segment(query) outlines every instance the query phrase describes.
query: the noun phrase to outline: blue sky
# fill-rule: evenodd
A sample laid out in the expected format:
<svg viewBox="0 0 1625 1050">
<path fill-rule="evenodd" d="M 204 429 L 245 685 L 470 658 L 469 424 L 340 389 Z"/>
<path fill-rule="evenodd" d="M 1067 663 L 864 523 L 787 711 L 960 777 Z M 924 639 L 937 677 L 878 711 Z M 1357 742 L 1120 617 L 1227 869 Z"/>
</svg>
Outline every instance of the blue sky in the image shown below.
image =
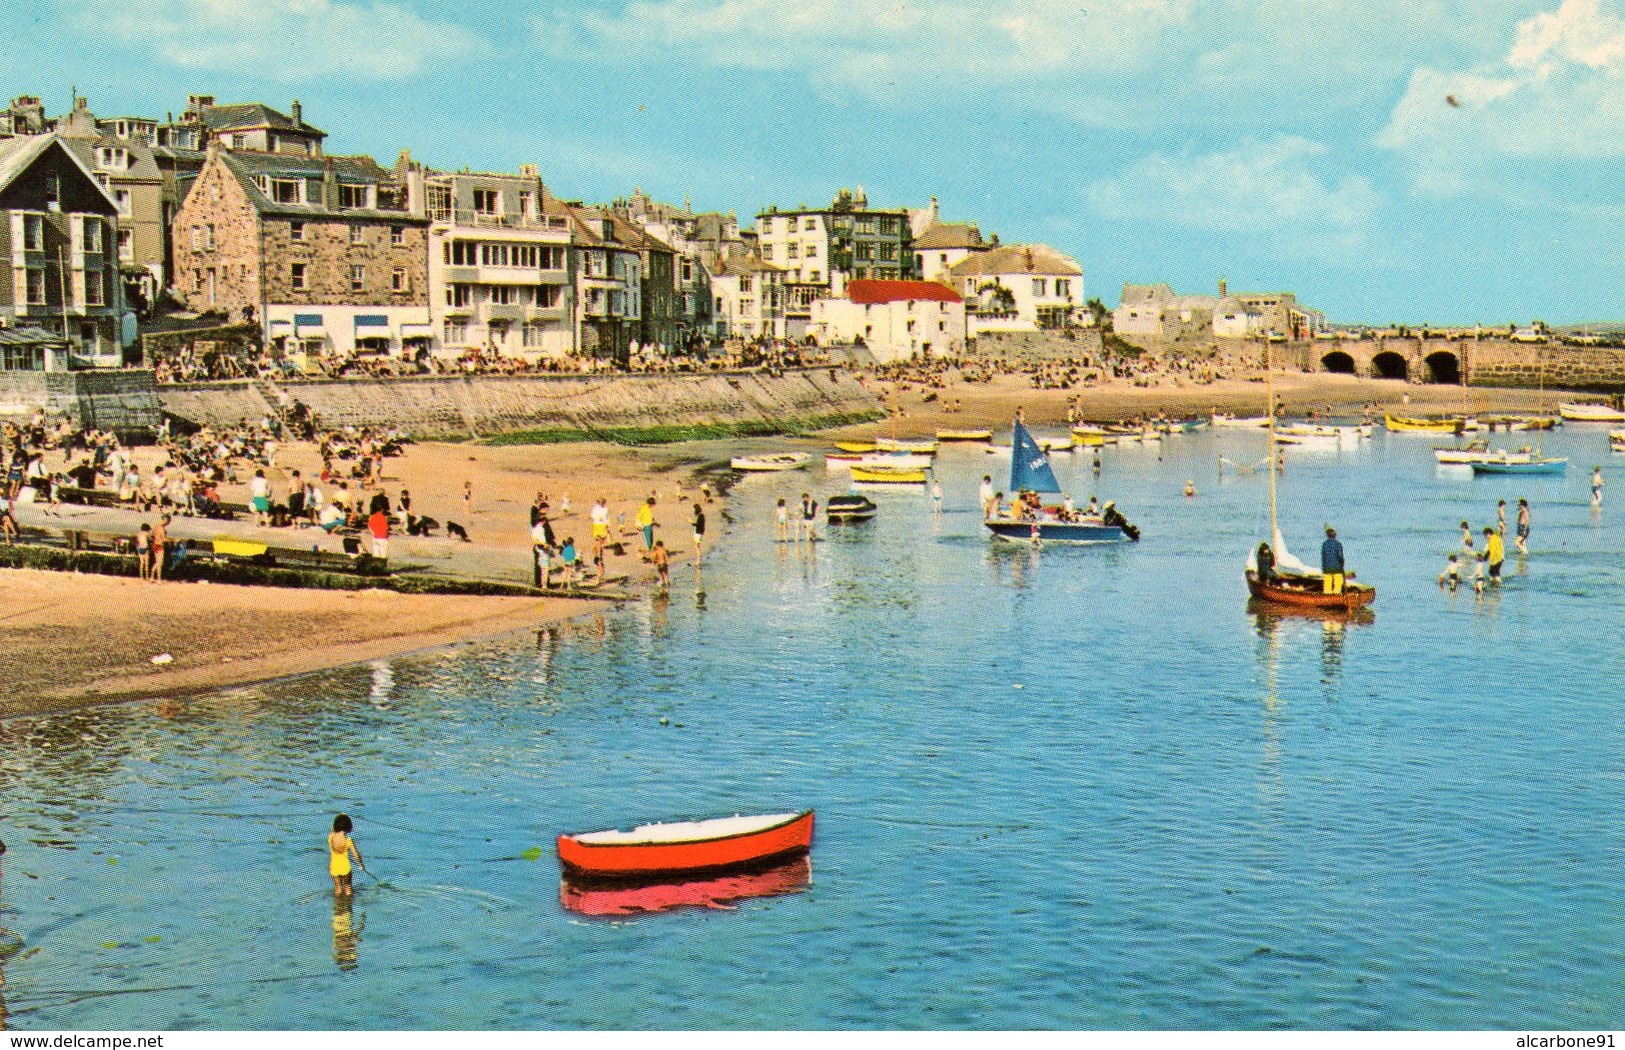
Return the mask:
<svg viewBox="0 0 1625 1050">
<path fill-rule="evenodd" d="M 335 152 L 369 152 L 387 165 L 404 146 L 433 166 L 509 170 L 534 161 L 559 196 L 597 201 L 642 189 L 659 198 L 750 217 L 764 206 L 826 203 L 838 187 L 863 185 L 873 205 L 922 207 L 936 195 L 947 220 L 972 220 L 1007 242 L 1046 241 L 1079 259 L 1089 294 L 1116 305 L 1123 282 L 1167 282 L 1182 292 L 1211 292 L 1222 275 L 1233 290 L 1291 290 L 1338 321 L 1504 324 L 1538 317 L 1554 324 L 1625 317 L 1625 23 L 1618 0 L 1380 0 L 950 0 L 929 4 L 876 0 L 646 0 L 604 3 L 371 0 L 48 0 L 12 22 L 19 36 L 0 63 L 12 93 L 37 92 L 59 113 L 75 84 L 99 114 L 178 112 L 190 91 L 285 106 L 296 96 Z"/>
</svg>

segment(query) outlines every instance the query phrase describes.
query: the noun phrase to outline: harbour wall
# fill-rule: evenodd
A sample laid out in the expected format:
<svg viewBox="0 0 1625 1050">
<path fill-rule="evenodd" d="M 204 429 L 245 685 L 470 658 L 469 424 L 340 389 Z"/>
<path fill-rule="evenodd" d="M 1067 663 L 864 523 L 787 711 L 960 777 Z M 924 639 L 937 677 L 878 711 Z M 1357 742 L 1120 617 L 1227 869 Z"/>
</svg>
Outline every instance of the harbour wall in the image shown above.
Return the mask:
<svg viewBox="0 0 1625 1050">
<path fill-rule="evenodd" d="M 761 372 L 659 375 L 431 376 L 384 379 L 272 382 L 251 380 L 165 386 L 159 391 L 163 412 L 189 424 L 216 427 L 257 422 L 295 399 L 313 413 L 322 426 L 395 427 L 417 438 L 458 440 L 529 431 L 609 434 L 658 428 L 719 426 L 750 430 L 793 432 L 833 421 L 879 417 L 880 400 L 845 369 L 811 368 L 772 374 Z"/>
<path fill-rule="evenodd" d="M 25 419 L 38 410 L 50 416 L 68 416 L 87 429 L 111 430 L 128 440 L 144 440 L 154 433 L 161 422 L 161 408 L 153 369 L 120 369 L 54 372 L 34 371 L 0 371 L 0 419 Z"/>
</svg>

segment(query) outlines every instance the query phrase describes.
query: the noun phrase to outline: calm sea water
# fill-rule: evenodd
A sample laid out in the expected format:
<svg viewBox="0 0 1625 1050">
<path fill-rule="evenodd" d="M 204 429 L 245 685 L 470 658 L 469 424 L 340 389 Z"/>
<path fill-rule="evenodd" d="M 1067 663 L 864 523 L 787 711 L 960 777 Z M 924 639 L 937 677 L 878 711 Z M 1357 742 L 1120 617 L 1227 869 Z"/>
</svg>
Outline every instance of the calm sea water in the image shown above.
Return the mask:
<svg viewBox="0 0 1625 1050">
<path fill-rule="evenodd" d="M 1610 463 L 1602 430 L 1569 427 L 1546 444 L 1575 458 L 1565 478 L 1492 480 L 1433 466 L 1427 437 L 1386 436 L 1335 452 L 1288 451 L 1282 527 L 1297 553 L 1312 561 L 1323 521 L 1336 523 L 1357 573 L 1381 592 L 1371 624 L 1250 615 L 1240 565 L 1267 523 L 1263 474 L 1218 477 L 1217 459 L 1261 460 L 1262 435 L 1217 432 L 1106 452 L 1097 484 L 1086 452 L 1056 459 L 1077 499 L 1113 497 L 1146 532 L 1138 546 L 1034 551 L 990 544 L 973 508 L 981 474 L 1002 480 L 1009 462 L 969 448 L 944 453 L 942 518 L 923 493 L 881 492 L 881 518 L 801 550 L 771 542 L 774 498 L 842 489 L 820 470 L 743 480 L 726 540 L 707 564 L 703 604 L 681 577 L 677 595 L 514 641 L 344 670 L 176 704 L 145 703 L 0 723 L 0 835 L 11 846 L 0 891 L 2 989 L 10 1028 L 1274 1028 L 1618 1028 L 1625 1024 L 1625 716 L 1619 634 L 1625 614 L 1625 473 Z M 552 839 L 560 831 L 806 806 L 819 812 L 810 886 L 804 893 L 617 921 L 564 911 Z M 1521 494 L 1534 505 L 1534 549 L 1486 599 L 1434 586 L 1464 516 L 1478 528 Z M 356 816 L 357 838 L 382 886 L 361 875 L 353 908 L 335 908 L 325 872 L 324 833 L 339 808 Z M 1588 505 L 1592 462 L 1610 471 L 1610 499 L 1599 514 Z"/>
</svg>

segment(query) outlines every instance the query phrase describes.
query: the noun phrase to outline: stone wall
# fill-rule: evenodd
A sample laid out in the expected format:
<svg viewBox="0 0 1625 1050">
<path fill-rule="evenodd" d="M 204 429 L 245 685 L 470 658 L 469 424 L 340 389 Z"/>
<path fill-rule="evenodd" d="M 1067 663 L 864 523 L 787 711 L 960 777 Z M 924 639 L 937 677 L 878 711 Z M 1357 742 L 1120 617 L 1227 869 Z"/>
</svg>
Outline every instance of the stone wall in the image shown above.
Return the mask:
<svg viewBox="0 0 1625 1050">
<path fill-rule="evenodd" d="M 623 428 L 717 424 L 764 423 L 779 429 L 795 430 L 808 421 L 879 412 L 879 400 L 847 371 L 822 368 L 791 371 L 776 377 L 756 372 L 671 376 L 635 375 L 420 377 L 396 379 L 269 383 L 244 381 L 164 387 L 160 393 L 165 412 L 189 423 L 217 426 L 259 422 L 283 393 L 305 404 L 324 426 L 376 426 L 400 428 L 419 438 L 468 439 L 524 430 L 564 430 L 590 433 Z"/>
<path fill-rule="evenodd" d="M 0 372 L 0 418 L 26 417 L 38 408 L 51 416 L 66 415 L 87 429 L 113 430 L 124 440 L 145 441 L 155 433 L 162 417 L 153 371 L 144 369 L 63 372 Z"/>
<path fill-rule="evenodd" d="M 1470 352 L 1469 381 L 1474 385 L 1504 387 L 1535 387 L 1543 385 L 1549 388 L 1611 392 L 1625 391 L 1625 349 L 1614 347 L 1587 347 L 1556 344 L 1528 344 L 1502 340 L 1483 340 Z"/>
</svg>

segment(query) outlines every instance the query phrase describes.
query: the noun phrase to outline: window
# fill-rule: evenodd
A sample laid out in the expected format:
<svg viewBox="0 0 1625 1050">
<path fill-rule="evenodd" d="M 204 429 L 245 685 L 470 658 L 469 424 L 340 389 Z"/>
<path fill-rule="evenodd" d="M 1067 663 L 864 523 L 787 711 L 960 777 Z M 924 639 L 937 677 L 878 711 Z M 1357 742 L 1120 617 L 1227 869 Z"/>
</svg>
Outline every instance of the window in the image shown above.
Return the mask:
<svg viewBox="0 0 1625 1050">
<path fill-rule="evenodd" d="M 129 216 L 132 210 L 132 195 L 130 190 L 121 188 L 111 191 L 119 214 Z"/>
<path fill-rule="evenodd" d="M 405 244 L 405 230 L 404 226 L 396 225 L 391 225 L 390 232 L 391 244 L 395 246 L 401 246 Z"/>
<path fill-rule="evenodd" d="M 365 286 L 365 266 L 353 265 L 350 268 L 350 288 L 352 292 L 359 292 L 363 290 Z"/>
<path fill-rule="evenodd" d="M 803 229 L 807 231 L 817 230 L 817 221 L 815 217 L 808 216 L 803 219 Z"/>
<path fill-rule="evenodd" d="M 607 276 L 607 264 L 605 253 L 599 249 L 588 252 L 588 273 L 590 277 L 601 278 Z"/>
<path fill-rule="evenodd" d="M 873 260 L 875 256 L 875 245 L 871 242 L 860 242 L 855 247 L 855 254 L 857 259 L 862 260 Z"/>
<path fill-rule="evenodd" d="M 500 194 L 497 190 L 481 189 L 475 189 L 473 193 L 474 199 L 474 207 L 477 214 L 484 216 L 496 215 L 500 210 Z"/>
<path fill-rule="evenodd" d="M 245 134 L 235 133 L 230 136 L 230 146 L 234 149 L 243 149 L 246 145 L 246 138 Z"/>
<path fill-rule="evenodd" d="M 521 216 L 528 218 L 533 217 L 533 193 L 529 191 L 520 191 L 518 195 L 519 209 Z"/>
<path fill-rule="evenodd" d="M 349 241 L 353 246 L 365 243 L 365 227 L 359 224 L 351 224 L 349 228 Z"/>
<path fill-rule="evenodd" d="M 205 224 L 203 227 L 203 238 L 204 250 L 211 251 L 215 250 L 215 228 L 213 224 Z"/>
<path fill-rule="evenodd" d="M 289 222 L 289 232 L 290 240 L 296 242 L 301 242 L 305 240 L 305 234 L 306 222 L 295 220 Z"/>
<path fill-rule="evenodd" d="M 743 316 L 749 316 L 755 313 L 755 301 L 751 298 L 741 298 L 739 302 L 739 313 Z"/>
<path fill-rule="evenodd" d="M 106 306 L 105 276 L 100 272 L 87 272 L 85 276 L 85 306 Z"/>
<path fill-rule="evenodd" d="M 363 185 L 340 184 L 339 189 L 339 204 L 342 209 L 364 209 L 370 207 L 371 187 Z"/>
<path fill-rule="evenodd" d="M 739 279 L 739 292 L 746 293 L 753 291 L 753 287 L 752 277 L 743 275 Z"/>
<path fill-rule="evenodd" d="M 821 283 L 821 278 L 820 271 L 816 270 L 809 271 L 808 279 L 809 283 Z"/>
<path fill-rule="evenodd" d="M 122 148 L 108 147 L 98 147 L 96 151 L 97 166 L 105 169 L 122 171 L 128 169 L 128 151 Z"/>
<path fill-rule="evenodd" d="M 467 323 L 460 321 L 447 321 L 444 326 L 443 343 L 450 345 L 460 345 L 467 342 Z"/>
<path fill-rule="evenodd" d="M 1070 281 L 1065 279 L 1057 279 L 1055 283 L 1055 296 L 1059 298 L 1070 299 Z"/>
<path fill-rule="evenodd" d="M 444 260 L 448 265 L 463 266 L 472 266 L 478 264 L 478 244 L 474 242 L 462 241 L 451 241 L 444 247 Z"/>
<path fill-rule="evenodd" d="M 815 242 L 810 242 L 804 246 L 804 257 L 810 259 L 818 256 L 818 244 Z"/>
<path fill-rule="evenodd" d="M 787 245 L 786 260 L 795 260 L 799 259 L 799 244 L 792 242 Z"/>
<path fill-rule="evenodd" d="M 290 269 L 290 285 L 293 290 L 302 291 L 307 289 L 307 263 L 292 263 Z"/>
<path fill-rule="evenodd" d="M 83 218 L 83 248 L 86 253 L 95 253 L 99 254 L 104 250 L 103 239 L 103 225 L 99 219 L 87 216 Z"/>
<path fill-rule="evenodd" d="M 880 231 L 883 235 L 892 236 L 898 235 L 899 227 L 899 219 L 895 216 L 889 216 L 880 218 Z"/>
<path fill-rule="evenodd" d="M 693 280 L 693 265 L 691 260 L 684 258 L 681 263 L 681 280 L 684 282 L 689 282 Z"/>
<path fill-rule="evenodd" d="M 564 270 L 566 262 L 565 248 L 561 246 L 543 247 L 540 268 L 548 270 Z"/>
<path fill-rule="evenodd" d="M 897 244 L 890 242 L 884 242 L 880 244 L 880 258 L 884 261 L 891 261 L 895 262 L 898 256 L 898 248 Z"/>
<path fill-rule="evenodd" d="M 391 285 L 392 291 L 399 293 L 406 292 L 410 290 L 407 271 L 404 267 L 395 267 L 392 272 L 392 278 Z"/>
<path fill-rule="evenodd" d="M 515 290 L 512 286 L 493 286 L 488 289 L 488 302 L 493 305 L 513 305 L 515 301 Z"/>
<path fill-rule="evenodd" d="M 119 259 L 123 262 L 134 262 L 133 236 L 132 231 L 128 229 L 120 229 L 117 235 Z"/>
<path fill-rule="evenodd" d="M 27 272 L 27 304 L 32 305 L 42 305 L 46 302 L 45 291 L 46 287 L 45 272 L 43 268 L 29 268 Z"/>
<path fill-rule="evenodd" d="M 452 208 L 450 187 L 437 185 L 427 187 L 426 199 L 428 216 L 432 221 L 449 221 L 452 216 Z"/>
<path fill-rule="evenodd" d="M 473 301 L 473 286 L 469 284 L 454 283 L 447 286 L 446 293 L 446 302 L 449 307 L 460 308 L 467 308 L 471 306 Z"/>
<path fill-rule="evenodd" d="M 540 286 L 535 289 L 535 305 L 540 308 L 549 309 L 557 308 L 560 304 L 562 296 L 562 289 L 558 286 Z"/>
<path fill-rule="evenodd" d="M 32 214 L 24 215 L 24 248 L 28 251 L 43 251 L 43 216 Z"/>
<path fill-rule="evenodd" d="M 300 179 L 271 179 L 270 184 L 270 196 L 273 201 L 284 204 L 299 204 L 304 203 L 304 181 Z"/>
<path fill-rule="evenodd" d="M 764 260 L 768 261 L 772 261 L 773 257 L 773 244 L 764 244 L 761 248 L 761 255 Z M 685 265 L 684 281 L 688 280 L 687 265 Z"/>
<path fill-rule="evenodd" d="M 60 176 L 55 173 L 47 173 L 44 182 L 46 199 L 50 202 L 60 202 Z"/>
<path fill-rule="evenodd" d="M 1034 297 L 1039 298 L 1046 297 L 1048 285 L 1046 279 L 1042 278 L 1034 278 L 1032 281 L 1032 293 Z"/>
</svg>

